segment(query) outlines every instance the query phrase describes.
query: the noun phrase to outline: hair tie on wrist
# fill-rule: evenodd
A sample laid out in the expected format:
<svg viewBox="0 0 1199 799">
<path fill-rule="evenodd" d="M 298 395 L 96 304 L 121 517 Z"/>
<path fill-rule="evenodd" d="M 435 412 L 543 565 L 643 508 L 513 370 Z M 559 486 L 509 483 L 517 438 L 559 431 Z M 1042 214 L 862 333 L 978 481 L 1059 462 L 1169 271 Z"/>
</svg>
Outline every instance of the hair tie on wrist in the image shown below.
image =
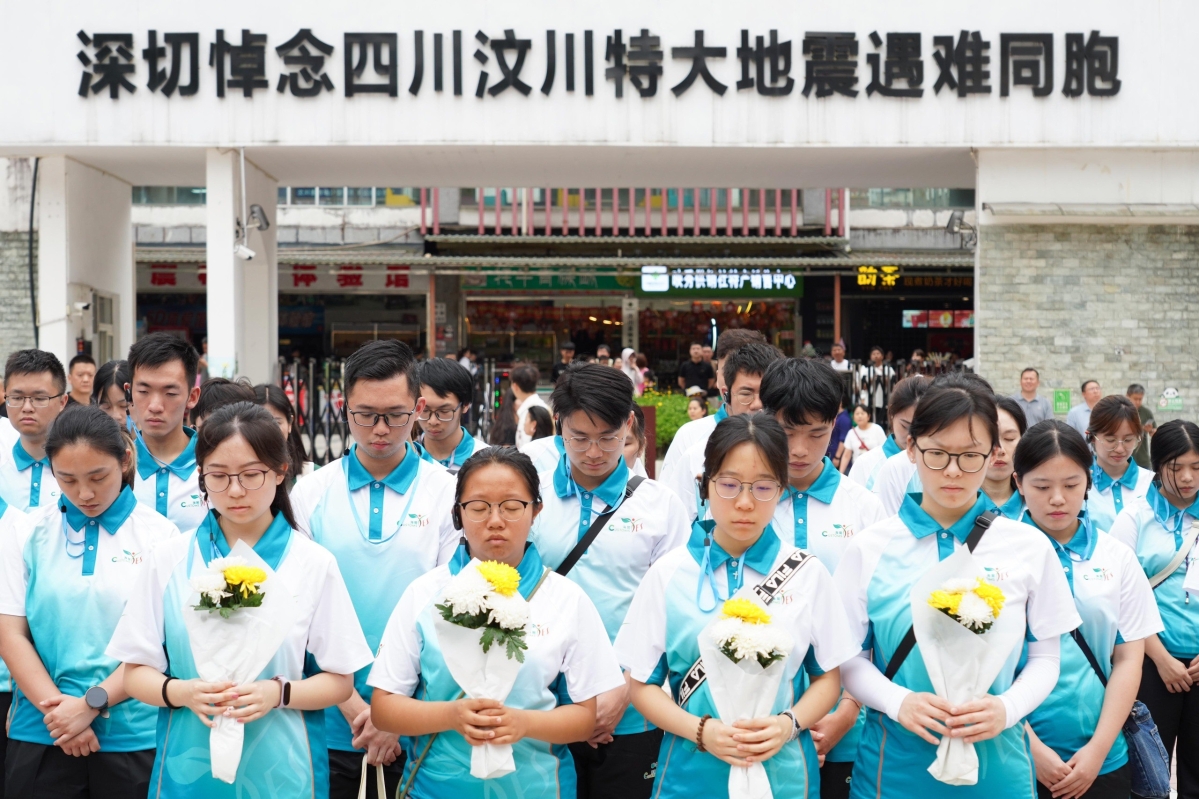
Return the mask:
<svg viewBox="0 0 1199 799">
<path fill-rule="evenodd" d="M 165 707 L 171 710 L 180 709 L 180 706 L 172 704 L 168 697 L 167 688 L 170 682 L 178 679 L 177 677 L 167 676 L 163 683 L 162 682 L 161 694 Z"/>
</svg>

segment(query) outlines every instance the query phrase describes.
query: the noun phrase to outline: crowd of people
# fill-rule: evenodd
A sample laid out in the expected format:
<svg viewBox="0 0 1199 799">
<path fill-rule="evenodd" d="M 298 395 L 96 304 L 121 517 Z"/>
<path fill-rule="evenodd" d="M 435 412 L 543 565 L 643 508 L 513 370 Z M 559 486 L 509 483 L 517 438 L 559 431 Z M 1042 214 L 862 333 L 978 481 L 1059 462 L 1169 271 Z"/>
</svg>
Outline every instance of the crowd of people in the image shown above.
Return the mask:
<svg viewBox="0 0 1199 799">
<path fill-rule="evenodd" d="M 157 332 L 135 342 L 126 359 L 99 365 L 81 355 L 66 365 L 39 349 L 12 352 L 5 365 L 0 457 L 0 700 L 7 712 L 2 793 L 16 797 L 596 797 L 1056 797 L 1161 796 L 1173 755 L 1179 797 L 1199 797 L 1199 606 L 1191 611 L 1191 558 L 1199 529 L 1199 426 L 1179 419 L 1155 426 L 1139 386 L 1105 397 L 1096 381 L 1082 383 L 1084 402 L 1060 422 L 1037 394 L 1039 375 L 1029 368 L 1012 398 L 966 370 L 932 376 L 892 367 L 883 352 L 851 370 L 840 347 L 829 358 L 787 357 L 753 330 L 728 330 L 709 354 L 697 343 L 677 377 L 692 419 L 677 431 L 655 480 L 646 476 L 644 419 L 635 400 L 647 372 L 636 352 L 589 363 L 564 346 L 547 399 L 536 366 L 514 367 L 503 436 L 476 439 L 462 423 L 475 397 L 469 358 L 417 360 L 403 342 L 369 341 L 343 363 L 349 451 L 318 469 L 305 452 L 290 401 L 278 387 L 200 376 L 200 357 L 184 340 Z M 944 665 L 983 646 L 986 679 Z M 215 668 L 261 647 L 263 660 L 248 672 Z"/>
</svg>

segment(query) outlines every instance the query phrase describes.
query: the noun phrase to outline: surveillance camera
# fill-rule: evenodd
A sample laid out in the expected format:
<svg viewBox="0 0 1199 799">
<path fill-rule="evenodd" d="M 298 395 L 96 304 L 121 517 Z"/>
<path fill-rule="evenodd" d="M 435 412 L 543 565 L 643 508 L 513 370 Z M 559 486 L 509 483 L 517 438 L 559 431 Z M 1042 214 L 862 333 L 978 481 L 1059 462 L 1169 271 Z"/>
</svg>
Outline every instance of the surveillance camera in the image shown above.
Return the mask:
<svg viewBox="0 0 1199 799">
<path fill-rule="evenodd" d="M 256 253 L 244 244 L 239 243 L 235 246 L 234 251 L 235 256 L 243 260 L 247 261 L 251 260 L 255 257 Z"/>
<path fill-rule="evenodd" d="M 946 232 L 951 235 L 958 235 L 961 231 L 964 215 L 960 209 L 952 212 L 946 226 Z"/>
<path fill-rule="evenodd" d="M 89 310 L 91 306 L 91 302 L 73 302 L 73 308 L 79 312 L 83 312 Z"/>
<path fill-rule="evenodd" d="M 265 231 L 270 227 L 270 223 L 261 205 L 257 204 L 252 204 L 249 208 L 249 215 L 257 229 L 261 231 Z"/>
</svg>

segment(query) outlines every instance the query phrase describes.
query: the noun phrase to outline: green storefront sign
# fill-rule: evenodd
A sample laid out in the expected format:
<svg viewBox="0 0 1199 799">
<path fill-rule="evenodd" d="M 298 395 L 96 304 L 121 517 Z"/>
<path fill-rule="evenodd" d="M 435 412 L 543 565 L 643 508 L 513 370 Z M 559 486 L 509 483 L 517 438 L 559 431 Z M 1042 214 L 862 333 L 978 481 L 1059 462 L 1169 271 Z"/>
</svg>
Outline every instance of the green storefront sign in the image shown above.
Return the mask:
<svg viewBox="0 0 1199 799">
<path fill-rule="evenodd" d="M 618 277 L 614 275 L 606 275 L 584 274 L 580 275 L 535 273 L 537 274 L 505 275 L 484 274 L 467 276 L 462 279 L 463 288 L 468 289 L 490 291 L 555 292 L 570 291 L 603 292 L 621 294 L 634 290 L 636 283 L 636 277 Z"/>
</svg>

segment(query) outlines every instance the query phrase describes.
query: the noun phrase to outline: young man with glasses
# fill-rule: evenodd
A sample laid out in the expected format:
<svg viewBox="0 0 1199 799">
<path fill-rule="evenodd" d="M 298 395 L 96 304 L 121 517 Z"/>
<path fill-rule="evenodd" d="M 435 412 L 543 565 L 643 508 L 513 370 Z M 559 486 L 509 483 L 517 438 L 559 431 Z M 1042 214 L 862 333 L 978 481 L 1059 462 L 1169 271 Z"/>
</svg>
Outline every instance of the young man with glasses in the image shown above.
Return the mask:
<svg viewBox="0 0 1199 799">
<path fill-rule="evenodd" d="M 470 407 L 473 394 L 473 379 L 468 370 L 452 360 L 437 358 L 420 363 L 418 370 L 421 396 L 425 403 L 424 410 L 416 416 L 422 431 L 416 445 L 421 458 L 444 466 L 450 474 L 456 474 L 467 459 L 475 453 L 488 447 L 485 441 L 475 439 L 461 424 L 462 416 Z"/>
<path fill-rule="evenodd" d="M 31 349 L 14 352 L 7 360 L 4 379 L 5 400 L 10 422 L 18 436 L 17 440 L 0 448 L 0 500 L 23 512 L 53 504 L 59 496 L 59 487 L 51 471 L 44 447 L 50 428 L 67 403 L 65 372 L 61 363 L 52 353 Z"/>
<path fill-rule="evenodd" d="M 815 555 L 832 574 L 854 535 L 885 518 L 881 503 L 865 487 L 842 476 L 826 453 L 840 408 L 843 384 L 835 370 L 823 361 L 789 358 L 772 362 L 761 379 L 759 395 L 764 411 L 774 416 L 788 436 L 788 483 L 775 509 L 772 526 L 787 547 L 798 547 Z M 857 751 L 860 726 L 864 721 L 860 703 L 845 694 L 836 707 L 811 729 L 817 753 L 826 757 L 821 770 L 821 799 L 841 799 L 849 796 L 849 781 Z"/>
<path fill-rule="evenodd" d="M 207 508 L 201 497 L 195 458 L 195 430 L 184 425 L 188 415 L 200 399 L 200 390 L 196 383 L 199 355 L 186 340 L 167 333 L 153 333 L 141 339 L 130 348 L 128 360 L 131 379 L 124 387 L 130 402 L 130 413 L 136 428 L 136 474 L 133 492 L 138 502 L 166 517 L 182 531 L 191 531 L 197 528 L 207 515 Z"/>
<path fill-rule="evenodd" d="M 566 575 L 584 589 L 599 611 L 610 639 L 615 640 L 637 587 L 653 562 L 688 540 L 689 526 L 682 505 L 668 489 L 653 480 L 643 479 L 628 493 L 631 474 L 623 456 L 624 443 L 634 424 L 632 384 L 622 372 L 596 364 L 573 364 L 561 374 L 550 399 L 558 416 L 564 451 L 555 468 L 540 474 L 543 506 L 529 534 L 547 567 L 559 569 L 602 514 L 615 511 Z M 587 742 L 570 745 L 578 773 L 578 798 L 616 796 L 640 799 L 649 798 L 662 734 L 629 705 L 627 685 L 598 696 L 596 728 Z"/>
<path fill-rule="evenodd" d="M 410 443 L 412 424 L 425 412 L 426 402 L 420 393 L 415 360 L 408 346 L 392 339 L 363 344 L 344 364 L 344 387 L 348 428 L 354 442 L 348 453 L 299 481 L 290 494 L 298 528 L 334 554 L 350 592 L 351 599 L 371 650 L 377 651 L 388 620 L 405 589 L 416 578 L 451 559 L 460 541 L 451 519 L 455 482 L 442 465 L 422 459 L 416 445 Z M 357 798 L 364 754 L 369 765 L 383 769 L 388 797 L 394 794 L 402 776 L 404 761 L 397 736 L 375 728 L 370 719 L 371 690 L 367 685 L 368 667 L 355 674 L 355 691 L 347 701 L 324 712 L 329 759 L 331 799 Z M 375 778 L 370 775 L 369 796 L 375 796 Z M 435 359 L 424 362 L 421 368 L 440 362 Z M 460 366 L 441 359 L 446 365 L 461 370 Z"/>
<path fill-rule="evenodd" d="M 771 364 L 783 358 L 782 353 L 774 346 L 761 342 L 752 342 L 739 348 L 725 358 L 722 368 L 724 382 L 727 387 L 724 392 L 726 417 L 755 412 L 762 409 L 759 390 L 763 375 Z M 663 469 L 662 482 L 673 490 L 682 502 L 689 522 L 706 517 L 706 509 L 699 496 L 697 479 L 703 470 L 705 448 L 709 437 L 716 424 L 712 428 L 692 442 L 684 456 Z"/>
</svg>

